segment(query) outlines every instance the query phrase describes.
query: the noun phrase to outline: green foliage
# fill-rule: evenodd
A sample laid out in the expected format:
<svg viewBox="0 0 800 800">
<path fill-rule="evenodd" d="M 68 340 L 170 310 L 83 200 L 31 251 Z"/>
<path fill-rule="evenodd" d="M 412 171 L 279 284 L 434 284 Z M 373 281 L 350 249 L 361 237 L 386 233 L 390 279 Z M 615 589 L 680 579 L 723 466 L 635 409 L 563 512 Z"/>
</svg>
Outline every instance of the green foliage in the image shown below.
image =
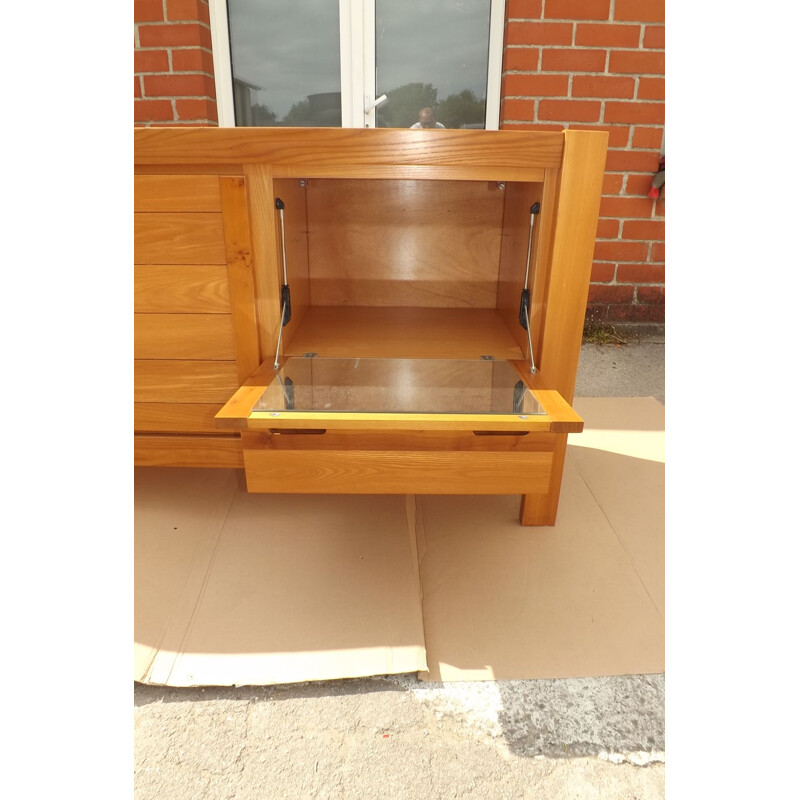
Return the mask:
<svg viewBox="0 0 800 800">
<path fill-rule="evenodd" d="M 429 105 L 435 109 L 437 104 L 437 91 L 432 84 L 410 83 L 387 92 L 387 101 L 377 108 L 377 121 L 378 127 L 409 127 L 418 121 L 420 109 Z"/>
<path fill-rule="evenodd" d="M 253 124 L 257 126 L 269 126 L 274 124 L 277 119 L 277 114 L 271 110 L 268 106 L 261 104 L 252 104 L 252 112 Z"/>
<path fill-rule="evenodd" d="M 448 96 L 440 105 L 437 111 L 437 120 L 450 129 L 458 128 L 466 124 L 485 124 L 485 99 L 478 98 L 471 90 L 465 89 L 459 93 Z"/>
</svg>

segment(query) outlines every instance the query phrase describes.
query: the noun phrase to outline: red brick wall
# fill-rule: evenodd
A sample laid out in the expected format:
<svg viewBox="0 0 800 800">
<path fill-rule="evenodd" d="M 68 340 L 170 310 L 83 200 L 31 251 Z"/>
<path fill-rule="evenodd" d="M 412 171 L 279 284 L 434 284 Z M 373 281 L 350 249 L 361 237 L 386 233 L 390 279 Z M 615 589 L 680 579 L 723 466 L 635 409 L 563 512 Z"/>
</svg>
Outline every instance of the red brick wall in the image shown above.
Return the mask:
<svg viewBox="0 0 800 800">
<path fill-rule="evenodd" d="M 165 125 L 214 125 L 218 124 L 208 4 L 207 0 L 134 0 L 135 43 L 134 54 L 134 124 L 140 126 Z"/>
<path fill-rule="evenodd" d="M 664 47 L 665 0 L 506 0 L 506 20 L 501 99 L 501 129 L 601 129 L 609 131 L 609 148 L 586 319 L 614 324 L 664 323 L 664 190 L 656 201 L 646 196 L 659 163 L 665 114 Z"/>
<path fill-rule="evenodd" d="M 506 21 L 501 94 L 501 128 L 546 129 L 603 129 L 609 131 L 609 150 L 586 319 L 615 324 L 662 324 L 664 320 L 664 191 L 657 201 L 646 196 L 654 173 L 658 168 L 664 123 L 664 0 L 506 0 Z M 136 125 L 214 125 L 218 124 L 207 0 L 135 0 L 134 117 Z"/>
</svg>

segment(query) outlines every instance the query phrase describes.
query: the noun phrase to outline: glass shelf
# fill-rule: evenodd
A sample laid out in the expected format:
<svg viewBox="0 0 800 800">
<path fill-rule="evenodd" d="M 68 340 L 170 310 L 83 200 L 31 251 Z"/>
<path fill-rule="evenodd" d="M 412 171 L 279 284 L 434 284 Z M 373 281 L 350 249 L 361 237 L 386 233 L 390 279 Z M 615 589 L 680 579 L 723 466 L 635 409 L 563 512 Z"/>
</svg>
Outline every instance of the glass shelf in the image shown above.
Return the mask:
<svg viewBox="0 0 800 800">
<path fill-rule="evenodd" d="M 252 412 L 292 412 L 436 414 L 543 415 L 546 413 L 510 362 L 490 359 L 408 359 L 289 357 L 253 407 Z"/>
</svg>

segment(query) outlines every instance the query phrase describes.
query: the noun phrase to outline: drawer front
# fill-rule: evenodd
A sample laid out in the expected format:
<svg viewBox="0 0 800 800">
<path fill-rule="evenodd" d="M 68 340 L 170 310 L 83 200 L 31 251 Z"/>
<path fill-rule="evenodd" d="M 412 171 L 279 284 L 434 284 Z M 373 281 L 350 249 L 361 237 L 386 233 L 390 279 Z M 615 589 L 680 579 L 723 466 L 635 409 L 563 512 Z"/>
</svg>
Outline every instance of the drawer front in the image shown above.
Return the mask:
<svg viewBox="0 0 800 800">
<path fill-rule="evenodd" d="M 248 492 L 299 493 L 390 494 L 507 494 L 544 493 L 548 491 L 553 460 L 552 452 L 487 452 L 429 451 L 277 450 L 244 448 L 244 460 Z"/>
</svg>

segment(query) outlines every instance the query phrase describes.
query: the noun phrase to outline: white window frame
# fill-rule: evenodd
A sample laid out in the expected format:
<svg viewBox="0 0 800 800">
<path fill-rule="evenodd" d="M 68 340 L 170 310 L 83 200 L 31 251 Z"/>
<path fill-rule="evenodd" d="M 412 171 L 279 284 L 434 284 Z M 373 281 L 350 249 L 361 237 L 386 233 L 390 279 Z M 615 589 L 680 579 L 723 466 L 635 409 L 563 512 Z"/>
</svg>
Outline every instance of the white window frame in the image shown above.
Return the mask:
<svg viewBox="0 0 800 800">
<path fill-rule="evenodd" d="M 339 0 L 342 113 L 342 127 L 375 127 L 375 0 Z M 235 127 L 233 84 L 227 9 L 227 0 L 209 0 L 210 23 L 219 127 Z M 486 129 L 496 131 L 499 127 L 500 95 L 505 15 L 505 0 L 491 0 L 486 108 Z"/>
</svg>

